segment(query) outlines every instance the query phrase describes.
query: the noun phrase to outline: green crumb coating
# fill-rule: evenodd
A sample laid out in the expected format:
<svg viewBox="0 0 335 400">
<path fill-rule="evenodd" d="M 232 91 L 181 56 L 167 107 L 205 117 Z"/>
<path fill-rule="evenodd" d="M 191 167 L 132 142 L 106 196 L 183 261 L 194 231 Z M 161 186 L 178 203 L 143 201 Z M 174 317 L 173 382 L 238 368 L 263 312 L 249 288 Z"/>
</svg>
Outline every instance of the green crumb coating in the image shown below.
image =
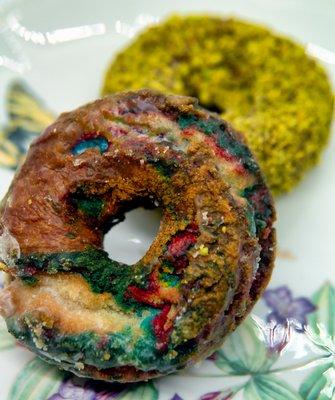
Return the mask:
<svg viewBox="0 0 335 400">
<path fill-rule="evenodd" d="M 293 188 L 302 178 L 306 171 L 318 162 L 322 150 L 327 143 L 333 111 L 333 96 L 330 85 L 324 70 L 316 61 L 307 55 L 305 49 L 284 36 L 280 36 L 260 26 L 233 19 L 225 19 L 207 16 L 173 16 L 161 24 L 149 28 L 114 59 L 106 74 L 102 90 L 103 94 L 145 87 L 159 90 L 168 93 L 183 94 L 197 97 L 203 106 L 218 112 L 237 129 L 243 132 L 249 145 L 255 154 L 271 188 L 275 194 L 286 192 Z M 189 125 L 190 121 L 183 118 L 179 121 L 181 127 Z"/>
</svg>

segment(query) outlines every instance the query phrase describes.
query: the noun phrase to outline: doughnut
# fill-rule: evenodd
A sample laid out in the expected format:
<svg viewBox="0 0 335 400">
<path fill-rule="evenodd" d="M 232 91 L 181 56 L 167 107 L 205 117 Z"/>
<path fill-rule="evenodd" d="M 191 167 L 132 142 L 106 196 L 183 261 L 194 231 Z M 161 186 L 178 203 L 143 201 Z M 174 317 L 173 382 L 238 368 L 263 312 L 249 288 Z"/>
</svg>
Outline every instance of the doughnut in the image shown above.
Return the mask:
<svg viewBox="0 0 335 400">
<path fill-rule="evenodd" d="M 333 94 L 327 77 L 322 67 L 313 59 L 307 55 L 303 47 L 284 37 L 273 33 L 264 27 L 234 19 L 225 19 L 218 17 L 217 16 L 174 16 L 159 24 L 150 27 L 141 34 L 113 60 L 106 73 L 102 89 L 103 95 L 127 89 L 150 88 L 169 93 L 179 94 L 197 97 L 205 108 L 218 112 L 238 130 L 244 133 L 247 142 L 261 166 L 271 190 L 275 194 L 287 192 L 297 184 L 309 169 L 317 163 L 329 136 L 333 110 Z"/>
<path fill-rule="evenodd" d="M 205 358 L 221 345 L 225 336 L 243 320 L 261 294 L 270 277 L 273 266 L 275 239 L 273 224 L 275 216 L 272 198 L 256 162 L 241 136 L 216 114 L 203 109 L 194 98 L 164 94 L 150 90 L 121 93 L 109 96 L 62 115 L 34 141 L 1 206 L 2 234 L 0 244 L 3 268 L 10 277 L 10 282 L 0 294 L 0 310 L 6 321 L 9 332 L 20 342 L 44 359 L 78 375 L 102 380 L 126 382 L 146 379 L 173 372 Z M 162 215 L 159 230 L 148 251 L 136 264 L 128 265 L 111 259 L 103 247 L 103 236 L 129 210 L 142 205 L 162 207 Z"/>
</svg>

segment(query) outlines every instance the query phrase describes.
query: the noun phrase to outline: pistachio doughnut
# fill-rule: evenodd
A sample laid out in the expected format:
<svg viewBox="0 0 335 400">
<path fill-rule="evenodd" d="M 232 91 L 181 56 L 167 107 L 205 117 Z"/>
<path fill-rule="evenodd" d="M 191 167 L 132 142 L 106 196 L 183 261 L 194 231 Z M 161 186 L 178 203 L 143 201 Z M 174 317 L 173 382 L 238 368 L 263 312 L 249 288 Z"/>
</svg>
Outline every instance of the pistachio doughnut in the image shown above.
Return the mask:
<svg viewBox="0 0 335 400">
<path fill-rule="evenodd" d="M 200 107 L 195 99 L 181 96 L 167 96 L 155 91 L 142 90 L 109 96 L 62 115 L 31 145 L 25 162 L 17 174 L 1 206 L 2 247 L 9 250 L 2 258 L 11 283 L 0 294 L 0 309 L 9 330 L 20 342 L 44 359 L 78 375 L 109 381 L 136 381 L 170 373 L 196 362 L 211 354 L 248 313 L 266 286 L 272 270 L 274 254 L 273 203 L 256 162 L 240 136 L 219 116 Z M 162 217 L 158 234 L 144 257 L 132 266 L 112 260 L 103 249 L 103 235 L 128 209 L 153 202 L 162 208 Z"/>
<path fill-rule="evenodd" d="M 274 194 L 278 194 L 289 191 L 300 181 L 308 169 L 316 164 L 329 136 L 333 110 L 333 94 L 324 69 L 312 58 L 307 55 L 305 48 L 260 26 L 234 19 L 225 19 L 218 17 L 217 16 L 174 16 L 159 24 L 149 28 L 142 33 L 113 60 L 106 73 L 103 85 L 103 94 L 124 90 L 146 87 L 172 93 L 197 97 L 204 107 L 218 112 L 237 129 L 243 133 L 249 146 L 254 153 Z"/>
</svg>

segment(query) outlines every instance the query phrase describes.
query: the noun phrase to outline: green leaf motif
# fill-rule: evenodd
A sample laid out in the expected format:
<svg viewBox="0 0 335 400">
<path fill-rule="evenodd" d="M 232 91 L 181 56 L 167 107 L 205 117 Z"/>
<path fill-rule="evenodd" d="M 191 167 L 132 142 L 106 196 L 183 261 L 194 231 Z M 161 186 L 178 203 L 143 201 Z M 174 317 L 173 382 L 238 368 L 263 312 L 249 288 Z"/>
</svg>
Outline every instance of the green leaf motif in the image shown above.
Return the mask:
<svg viewBox="0 0 335 400">
<path fill-rule="evenodd" d="M 308 320 L 310 327 L 314 332 L 319 333 L 319 329 L 318 326 L 324 327 L 330 336 L 334 336 L 335 334 L 335 291 L 334 287 L 327 281 L 312 297 L 312 302 L 317 306 L 317 310 L 314 313 L 310 314 Z"/>
<path fill-rule="evenodd" d="M 4 319 L 3 320 L 0 316 L 0 351 L 14 347 L 16 345 L 16 341 L 12 335 L 11 336 L 7 330 L 7 328 Z"/>
<path fill-rule="evenodd" d="M 240 375 L 267 372 L 276 359 L 274 358 L 270 358 L 264 342 L 264 335 L 260 327 L 252 317 L 248 317 L 240 327 L 231 335 L 227 339 L 223 347 L 216 353 L 217 357 L 215 364 L 220 369 L 227 375 Z"/>
<path fill-rule="evenodd" d="M 147 383 L 145 383 L 137 385 L 128 389 L 124 392 L 123 392 L 116 398 L 119 400 L 139 400 L 137 399 L 146 400 L 157 400 L 159 395 L 158 391 L 151 381 Z"/>
<path fill-rule="evenodd" d="M 335 369 L 333 363 L 329 363 L 318 367 L 314 369 L 311 373 L 304 381 L 301 386 L 299 391 L 301 395 L 304 400 L 328 400 L 332 399 L 335 391 L 334 380 Z"/>
<path fill-rule="evenodd" d="M 13 336 L 9 334 L 7 330 L 4 328 L 0 328 L 0 351 L 14 347 L 16 343 L 16 341 Z"/>
<path fill-rule="evenodd" d="M 56 392 L 61 383 L 64 376 L 64 373 L 58 370 L 57 368 L 47 364 L 35 357 L 32 361 L 30 361 L 18 375 L 10 390 L 7 400 L 44 400 Z"/>
<path fill-rule="evenodd" d="M 268 374 L 266 375 L 260 375 L 256 376 L 249 381 L 246 386 L 244 390 L 244 396 L 245 400 L 306 400 L 301 397 L 299 393 L 297 392 L 286 383 L 272 375 Z"/>
</svg>

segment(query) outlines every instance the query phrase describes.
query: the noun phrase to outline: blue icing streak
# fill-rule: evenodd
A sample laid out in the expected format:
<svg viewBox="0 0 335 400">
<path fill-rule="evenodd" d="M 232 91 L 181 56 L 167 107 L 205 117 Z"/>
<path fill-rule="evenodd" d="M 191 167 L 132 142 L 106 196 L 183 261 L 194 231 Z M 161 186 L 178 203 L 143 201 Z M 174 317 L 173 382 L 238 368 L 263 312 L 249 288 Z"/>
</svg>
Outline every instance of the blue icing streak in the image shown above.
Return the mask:
<svg viewBox="0 0 335 400">
<path fill-rule="evenodd" d="M 107 140 L 103 137 L 95 137 L 97 138 L 93 138 L 85 139 L 81 141 L 73 147 L 71 151 L 73 155 L 79 155 L 83 153 L 88 149 L 92 148 L 96 148 L 99 149 L 101 154 L 105 152 L 108 148 L 109 145 Z"/>
</svg>

